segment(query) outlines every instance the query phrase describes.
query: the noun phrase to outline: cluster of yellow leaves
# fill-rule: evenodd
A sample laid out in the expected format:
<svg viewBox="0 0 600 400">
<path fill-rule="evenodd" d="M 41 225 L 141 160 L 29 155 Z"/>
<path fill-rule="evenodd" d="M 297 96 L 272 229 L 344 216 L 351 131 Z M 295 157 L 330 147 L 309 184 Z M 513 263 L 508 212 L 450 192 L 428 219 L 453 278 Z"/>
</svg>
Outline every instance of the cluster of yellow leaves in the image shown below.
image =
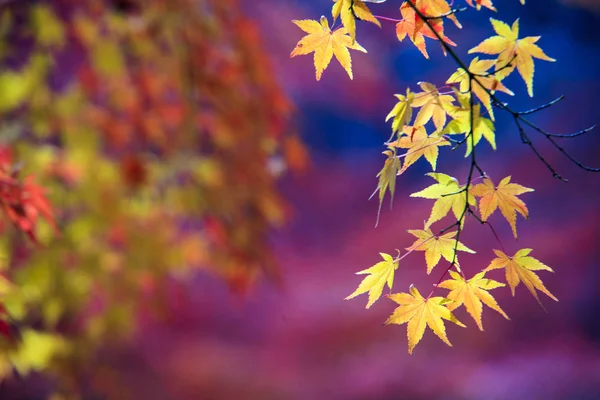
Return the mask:
<svg viewBox="0 0 600 400">
<path fill-rule="evenodd" d="M 536 289 L 557 300 L 545 287 L 534 271 L 551 269 L 529 255 L 531 249 L 521 249 L 510 258 L 502 251 L 494 250 L 497 256 L 488 267 L 468 279 L 460 267 L 457 252 L 475 253 L 457 239 L 469 214 L 485 224 L 497 209 L 508 222 L 515 238 L 517 213 L 528 219 L 529 213 L 526 205 L 518 196 L 534 190 L 509 181 L 511 177 L 504 177 L 497 186 L 477 167 L 483 176 L 462 185 L 452 176 L 435 172 L 427 173 L 437 182 L 410 196 L 435 200 L 430 214 L 423 229 L 407 231 L 417 238 L 404 255 L 394 258 L 388 254 L 380 253 L 383 260 L 357 274 L 367 275 L 347 300 L 368 292 L 368 309 L 382 296 L 385 285 L 392 289 L 395 273 L 401 259 L 415 251 L 425 252 L 426 273 L 430 274 L 442 258 L 450 264 L 441 279 L 449 272 L 450 278 L 439 283 L 436 287 L 449 290 L 445 297 L 432 297 L 433 291 L 424 298 L 412 284 L 407 292 L 386 295 L 398 305 L 385 324 L 407 324 L 409 354 L 422 338 L 427 326 L 443 341 L 450 346 L 443 319 L 464 327 L 452 312 L 463 306 L 482 331 L 483 304 L 509 319 L 489 291 L 507 285 L 486 277 L 488 270 L 504 269 L 507 283 L 513 294 L 521 281 L 538 301 Z M 533 95 L 534 58 L 553 62 L 536 44 L 540 37 L 519 38 L 518 20 L 511 26 L 492 18 L 491 23 L 497 35 L 486 39 L 468 52 L 496 55 L 495 59 L 473 58 L 467 67 L 459 68 L 446 81 L 446 92 L 428 82 L 420 82 L 420 93 L 406 89 L 406 94 L 395 94 L 397 101 L 384 120 L 391 121 L 391 135 L 385 144 L 385 164 L 377 175 L 378 185 L 372 197 L 379 191 L 378 221 L 385 194 L 389 192 L 393 201 L 397 177 L 423 157 L 436 172 L 440 147 L 465 144 L 467 158 L 483 138 L 496 150 L 493 104 L 497 102 L 496 93 L 514 94 L 502 81 L 516 69 L 525 82 L 529 96 Z M 318 81 L 334 54 L 352 79 L 352 73 L 349 49 L 365 51 L 356 41 L 356 19 L 382 26 L 366 5 L 365 2 L 380 3 L 386 0 L 334 0 L 332 15 L 334 23 L 339 16 L 342 25 L 332 31 L 323 16 L 319 25 L 316 21 L 292 21 L 308 34 L 298 44 L 290 56 L 313 53 Z M 452 3 L 445 0 L 412 0 L 402 2 L 400 9 L 401 18 L 396 24 L 396 36 L 401 43 L 408 37 L 424 57 L 428 58 L 425 38 L 441 41 L 443 52 L 456 44 L 444 34 L 444 19 L 452 20 L 458 29 L 462 27 L 454 14 Z M 456 222 L 437 234 L 432 231 L 431 225 L 446 217 L 451 211 Z M 485 8 L 496 11 L 492 0 L 466 0 L 468 5 L 477 9 Z M 453 135 L 461 135 L 462 139 L 453 139 Z M 448 231 L 454 226 L 459 228 L 454 231 Z"/>
<path fill-rule="evenodd" d="M 472 81 L 468 73 L 464 69 L 460 68 L 453 74 L 449 78 L 445 83 L 458 83 L 460 93 L 468 93 L 470 89 L 474 95 L 479 99 L 486 108 L 489 113 L 492 120 L 494 119 L 493 110 L 491 104 L 490 94 L 498 90 L 513 96 L 513 92 L 511 91 L 502 84 L 496 74 L 488 73 L 488 70 L 498 63 L 493 60 L 480 60 L 476 57 L 471 62 L 468 69 L 470 73 L 476 75 L 477 79 Z M 459 96 L 467 99 L 467 102 L 461 102 L 464 108 L 468 108 L 468 97 L 464 96 Z"/>
<path fill-rule="evenodd" d="M 442 133 L 449 135 L 464 134 L 466 145 L 466 150 L 465 157 L 469 156 L 475 147 L 479 142 L 484 137 L 495 151 L 496 148 L 495 137 L 495 128 L 493 122 L 489 119 L 481 116 L 481 109 L 480 104 L 475 104 L 471 107 L 469 103 L 469 97 L 457 94 L 461 106 L 454 108 L 452 112 L 453 120 L 447 124 Z"/>
<path fill-rule="evenodd" d="M 521 249 L 511 257 L 498 250 L 494 250 L 497 257 L 484 269 L 467 280 L 463 272 L 448 271 L 451 278 L 440 283 L 437 287 L 449 290 L 445 297 L 432 297 L 433 291 L 424 298 L 414 286 L 410 285 L 408 293 L 396 293 L 387 295 L 388 298 L 399 304 L 384 324 L 402 324 L 407 323 L 408 351 L 412 354 L 414 347 L 422 338 L 427 325 L 445 344 L 451 345 L 446 334 L 443 318 L 462 327 L 466 327 L 452 313 L 463 305 L 480 330 L 484 330 L 482 320 L 483 304 L 497 312 L 508 320 L 508 315 L 503 311 L 489 291 L 506 285 L 485 276 L 488 271 L 499 269 L 505 269 L 506 280 L 514 296 L 515 289 L 521 281 L 539 302 L 536 289 L 544 293 L 554 300 L 559 301 L 545 287 L 534 271 L 543 270 L 553 272 L 552 269 L 529 255 L 532 249 Z M 387 284 L 391 290 L 400 258 L 393 259 L 389 254 L 380 253 L 384 260 L 365 270 L 357 272 L 357 274 L 369 274 L 346 300 L 351 299 L 363 293 L 369 292 L 368 309 L 382 294 L 383 287 Z M 442 256 L 449 261 L 454 257 L 454 245 L 462 251 L 474 252 L 452 239 L 457 232 L 452 232 L 440 238 L 429 230 L 408 231 L 420 239 L 407 250 L 425 250 L 429 272 Z"/>
<path fill-rule="evenodd" d="M 420 82 L 421 92 L 415 93 L 407 89 L 406 95 L 396 94 L 397 102 L 385 118 L 386 122 L 391 119 L 392 133 L 387 143 L 388 148 L 393 150 L 394 157 L 399 161 L 393 163 L 395 174 L 390 173 L 389 162 L 390 150 L 383 153 L 389 156 L 382 170 L 378 173 L 379 181 L 378 187 L 380 203 L 380 209 L 385 193 L 385 188 L 394 188 L 396 176 L 401 174 L 422 157 L 428 161 L 434 171 L 436 170 L 439 153 L 439 147 L 451 145 L 448 139 L 444 137 L 442 129 L 446 123 L 448 115 L 456 112 L 453 104 L 455 100 L 453 96 L 440 93 L 433 83 Z M 425 125 L 432 122 L 435 129 L 432 133 L 428 135 Z M 412 119 L 415 108 L 419 108 L 412 125 L 408 125 Z M 401 155 L 397 157 L 397 149 L 407 150 Z M 393 189 L 389 192 L 393 197 Z M 400 159 L 404 159 L 403 165 Z"/>
</svg>

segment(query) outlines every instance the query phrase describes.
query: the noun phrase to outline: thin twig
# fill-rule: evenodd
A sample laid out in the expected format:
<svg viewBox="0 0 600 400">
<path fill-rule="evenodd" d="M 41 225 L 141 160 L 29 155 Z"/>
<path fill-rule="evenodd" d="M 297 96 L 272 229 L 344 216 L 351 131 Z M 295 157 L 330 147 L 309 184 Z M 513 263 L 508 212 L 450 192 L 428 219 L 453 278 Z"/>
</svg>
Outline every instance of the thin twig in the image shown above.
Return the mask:
<svg viewBox="0 0 600 400">
<path fill-rule="evenodd" d="M 475 81 L 491 98 L 495 106 L 511 114 L 514 120 L 517 124 L 522 141 L 530 147 L 538 158 L 543 162 L 552 173 L 554 177 L 566 181 L 566 179 L 559 175 L 545 159 L 535 147 L 527 135 L 526 135 L 520 122 L 524 123 L 545 136 L 552 144 L 555 148 L 565 155 L 570 160 L 582 169 L 593 172 L 600 172 L 600 168 L 595 168 L 587 166 L 582 163 L 569 154 L 566 150 L 553 140 L 554 136 L 532 123 L 523 116 L 540 110 L 549 107 L 562 99 L 562 96 L 555 100 L 534 109 L 526 111 L 522 113 L 512 110 L 507 104 L 498 100 L 493 91 L 487 88 L 479 81 L 477 76 L 470 71 L 467 66 L 451 47 L 445 41 L 439 32 L 435 30 L 429 20 L 416 6 L 413 0 L 405 0 L 414 10 L 416 15 L 420 17 L 439 41 L 446 52 L 452 57 L 459 67 L 463 69 L 469 76 L 471 81 Z M 575 133 L 573 137 L 583 134 L 589 131 L 589 129 L 581 131 Z"/>
</svg>

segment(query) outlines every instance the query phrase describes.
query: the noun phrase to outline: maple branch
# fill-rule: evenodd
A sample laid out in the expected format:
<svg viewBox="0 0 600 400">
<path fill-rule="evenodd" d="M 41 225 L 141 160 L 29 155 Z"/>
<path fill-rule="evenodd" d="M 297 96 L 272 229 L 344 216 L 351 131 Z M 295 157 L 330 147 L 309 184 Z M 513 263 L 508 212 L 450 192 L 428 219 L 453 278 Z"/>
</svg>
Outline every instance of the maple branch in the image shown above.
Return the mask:
<svg viewBox="0 0 600 400">
<path fill-rule="evenodd" d="M 533 144 L 531 140 L 527 135 L 522 127 L 521 122 L 517 117 L 513 115 L 514 120 L 518 128 L 522 143 L 526 144 L 530 147 L 537 157 L 549 170 L 552 173 L 553 177 L 563 181 L 563 182 L 567 182 L 568 180 L 560 175 L 545 159 L 539 152 Z"/>
<path fill-rule="evenodd" d="M 506 252 L 502 242 L 499 236 L 493 226 L 489 221 L 485 220 L 484 220 L 480 217 L 472 210 L 470 206 L 469 206 L 468 210 L 469 214 L 475 218 L 476 220 L 482 224 L 488 225 L 497 241 L 499 244 L 503 252 Z"/>
<path fill-rule="evenodd" d="M 454 227 L 460 224 L 458 220 L 449 226 L 439 231 L 438 236 L 442 235 Z"/>
<path fill-rule="evenodd" d="M 446 197 L 450 196 L 457 195 L 466 191 L 466 185 L 465 187 L 457 191 L 450 193 L 441 194 L 440 197 Z"/>
<path fill-rule="evenodd" d="M 596 168 L 587 166 L 582 163 L 569 154 L 565 149 L 554 140 L 555 139 L 552 135 L 528 120 L 518 115 L 518 119 L 546 137 L 552 144 L 553 146 L 563 154 L 571 161 L 575 164 L 580 168 L 587 171 L 594 172 L 600 172 L 600 168 Z M 593 128 L 589 128 L 589 129 L 577 132 L 577 133 L 582 132 L 587 133 Z"/>
<path fill-rule="evenodd" d="M 518 112 L 516 113 L 520 115 L 525 115 L 532 114 L 539 111 L 549 107 L 557 103 L 565 98 L 565 97 L 566 96 L 562 95 L 556 99 L 544 104 L 532 109 L 526 111 Z"/>
<path fill-rule="evenodd" d="M 457 227 L 457 232 L 455 238 L 455 243 L 453 249 L 453 255 L 452 260 L 427 297 L 428 300 L 440 284 L 446 275 L 457 263 L 457 253 L 461 234 L 463 230 L 465 217 L 470 209 L 469 198 L 469 187 L 471 183 L 475 169 L 478 169 L 483 176 L 485 174 L 478 165 L 476 161 L 476 155 L 474 139 L 474 96 L 472 90 L 472 79 L 469 79 L 469 85 L 468 89 L 469 93 L 469 112 L 470 124 L 468 136 L 471 142 L 471 162 L 468 175 L 467 182 L 464 189 L 465 195 L 465 205 L 461 214 L 456 223 Z M 459 267 L 459 271 L 464 275 Z"/>
<path fill-rule="evenodd" d="M 547 133 L 546 135 L 551 137 L 558 138 L 573 138 L 587 133 L 591 131 L 596 128 L 596 125 L 592 125 L 594 126 L 589 127 L 577 132 L 570 134 L 557 134 Z"/>
<path fill-rule="evenodd" d="M 595 168 L 587 166 L 582 163 L 569 154 L 564 148 L 554 141 L 554 136 L 523 117 L 523 115 L 528 115 L 551 106 L 564 98 L 563 96 L 536 108 L 521 113 L 513 110 L 505 103 L 499 101 L 493 91 L 487 88 L 477 79 L 478 75 L 471 72 L 467 66 L 452 48 L 445 42 L 443 37 L 433 27 L 429 20 L 416 6 L 413 0 L 405 0 L 430 29 L 445 50 L 454 60 L 469 76 L 469 82 L 475 81 L 492 99 L 495 106 L 511 114 L 517 125 L 523 143 L 528 145 L 536 155 L 546 166 L 550 170 L 554 177 L 566 182 L 567 180 L 557 173 L 555 169 L 550 165 L 535 147 L 530 139 L 525 133 L 521 122 L 525 123 L 533 129 L 544 135 L 552 144 L 559 151 L 580 168 L 592 172 L 600 172 L 600 168 Z M 577 132 L 571 136 L 561 136 L 564 137 L 576 137 L 589 131 L 593 128 Z"/>
<path fill-rule="evenodd" d="M 443 135 L 449 142 L 453 144 L 453 145 L 451 148 L 452 152 L 453 151 L 457 148 L 463 143 L 465 139 L 464 138 L 460 140 L 450 138 L 448 135 Z"/>
</svg>

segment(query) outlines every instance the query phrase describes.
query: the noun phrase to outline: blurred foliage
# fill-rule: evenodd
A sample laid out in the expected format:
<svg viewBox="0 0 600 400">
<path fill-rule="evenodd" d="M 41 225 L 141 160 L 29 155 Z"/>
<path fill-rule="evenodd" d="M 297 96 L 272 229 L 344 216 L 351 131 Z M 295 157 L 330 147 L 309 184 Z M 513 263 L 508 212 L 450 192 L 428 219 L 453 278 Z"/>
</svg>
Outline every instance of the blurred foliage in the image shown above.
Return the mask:
<svg viewBox="0 0 600 400">
<path fill-rule="evenodd" d="M 95 355 L 104 342 L 132 334 L 139 316 L 150 310 L 158 315 L 169 285 L 190 277 L 199 270 L 216 275 L 228 283 L 234 291 L 242 292 L 261 274 L 277 279 L 277 269 L 267 245 L 268 230 L 281 225 L 287 217 L 286 207 L 276 188 L 276 179 L 286 168 L 303 169 L 308 159 L 299 138 L 288 133 L 286 125 L 292 106 L 275 82 L 254 24 L 242 15 L 235 0 L 55 1 L 43 2 L 13 1 L 0 6 L 0 99 L 3 175 L 19 192 L 15 202 L 9 204 L 5 194 L 1 198 L 10 224 L 4 224 L 0 244 L 1 269 L 0 295 L 3 306 L 0 379 L 42 370 L 57 378 L 57 391 L 76 399 L 85 382 L 104 382 Z M 11 219 L 7 204 L 19 211 Z"/>
</svg>

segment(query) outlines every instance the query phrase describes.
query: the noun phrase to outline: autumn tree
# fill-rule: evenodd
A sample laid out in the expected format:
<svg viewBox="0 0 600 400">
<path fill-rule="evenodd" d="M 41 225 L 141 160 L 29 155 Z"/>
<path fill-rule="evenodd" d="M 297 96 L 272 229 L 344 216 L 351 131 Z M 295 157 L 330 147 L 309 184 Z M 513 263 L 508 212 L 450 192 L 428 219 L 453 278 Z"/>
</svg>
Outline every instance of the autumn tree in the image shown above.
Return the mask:
<svg viewBox="0 0 600 400">
<path fill-rule="evenodd" d="M 91 385 L 124 393 L 119 383 L 106 384 L 108 371 L 99 364 L 95 353 L 105 343 L 135 332 L 138 315 L 159 315 L 168 289 L 181 284 L 200 270 L 218 277 L 240 294 L 260 275 L 276 280 L 279 274 L 267 245 L 267 232 L 287 220 L 287 208 L 274 183 L 286 169 L 302 169 L 307 158 L 300 140 L 290 132 L 287 121 L 293 106 L 275 81 L 255 24 L 242 14 L 235 0 L 57 1 L 44 2 L 10 1 L 0 4 L 0 110 L 2 117 L 0 156 L 0 201 L 4 215 L 0 244 L 2 260 L 0 282 L 0 380 L 37 371 L 58 378 L 57 392 L 75 398 Z"/>
<path fill-rule="evenodd" d="M 527 110 L 516 110 L 504 100 L 513 93 L 504 80 L 511 75 L 520 75 L 530 98 L 534 96 L 534 71 L 544 63 L 556 61 L 542 50 L 543 40 L 538 36 L 527 36 L 517 20 L 504 22 L 501 9 L 488 0 L 453 2 L 442 0 L 398 0 L 398 15 L 383 16 L 372 14 L 370 3 L 382 3 L 387 0 L 335 0 L 328 17 L 292 21 L 305 33 L 291 53 L 291 57 L 312 54 L 318 81 L 334 57 L 353 79 L 351 51 L 368 52 L 358 41 L 360 24 L 394 24 L 398 41 L 405 46 L 411 41 L 426 59 L 431 51 L 441 51 L 457 69 L 443 82 L 419 82 L 417 88 L 402 88 L 396 96 L 397 103 L 384 119 L 391 122 L 391 135 L 384 145 L 385 164 L 378 174 L 377 190 L 380 212 L 386 193 L 393 199 L 397 179 L 422 158 L 432 167 L 423 185 L 430 184 L 409 196 L 430 200 L 433 207 L 423 226 L 407 230 L 417 240 L 395 255 L 380 252 L 382 260 L 356 274 L 366 275 L 346 300 L 368 293 L 367 309 L 381 297 L 386 286 L 391 290 L 395 281 L 408 290 L 385 295 L 397 306 L 384 324 L 407 324 L 408 350 L 411 354 L 428 327 L 450 347 L 443 320 L 465 327 L 460 313 L 463 308 L 479 329 L 484 330 L 482 317 L 485 306 L 508 318 L 490 291 L 508 286 L 513 296 L 521 283 L 541 305 L 540 292 L 554 301 L 559 301 L 545 286 L 538 273 L 554 271 L 548 265 L 534 257 L 530 248 L 507 251 L 494 226 L 498 223 L 495 214 L 500 214 L 509 225 L 516 240 L 518 215 L 525 219 L 530 215 L 525 200 L 532 189 L 514 182 L 510 176 L 490 176 L 485 173 L 485 160 L 478 155 L 478 149 L 486 144 L 496 151 L 495 119 L 507 117 L 513 121 L 515 132 L 538 160 L 546 166 L 550 174 L 559 180 L 567 181 L 546 159 L 536 145 L 538 139 L 545 140 L 583 170 L 596 172 L 600 169 L 585 165 L 564 149 L 560 140 L 586 135 L 592 128 L 568 134 L 557 134 L 531 121 L 529 116 L 555 105 L 563 97 Z M 462 12 L 494 13 L 490 20 L 490 35 L 468 51 L 470 59 L 461 58 L 453 48 L 461 44 L 453 42 L 451 30 L 464 28 L 459 19 Z M 475 252 L 460 240 L 465 229 L 489 229 L 496 243 L 489 245 L 493 255 L 487 266 L 470 264 L 468 254 Z M 424 253 L 426 274 L 434 274 L 433 289 L 422 293 L 413 285 L 402 280 L 400 273 L 407 257 L 412 256 L 411 266 L 418 252 Z M 454 151 L 463 147 L 469 168 L 466 176 L 454 177 L 439 171 L 437 163 L 440 152 Z"/>
</svg>

